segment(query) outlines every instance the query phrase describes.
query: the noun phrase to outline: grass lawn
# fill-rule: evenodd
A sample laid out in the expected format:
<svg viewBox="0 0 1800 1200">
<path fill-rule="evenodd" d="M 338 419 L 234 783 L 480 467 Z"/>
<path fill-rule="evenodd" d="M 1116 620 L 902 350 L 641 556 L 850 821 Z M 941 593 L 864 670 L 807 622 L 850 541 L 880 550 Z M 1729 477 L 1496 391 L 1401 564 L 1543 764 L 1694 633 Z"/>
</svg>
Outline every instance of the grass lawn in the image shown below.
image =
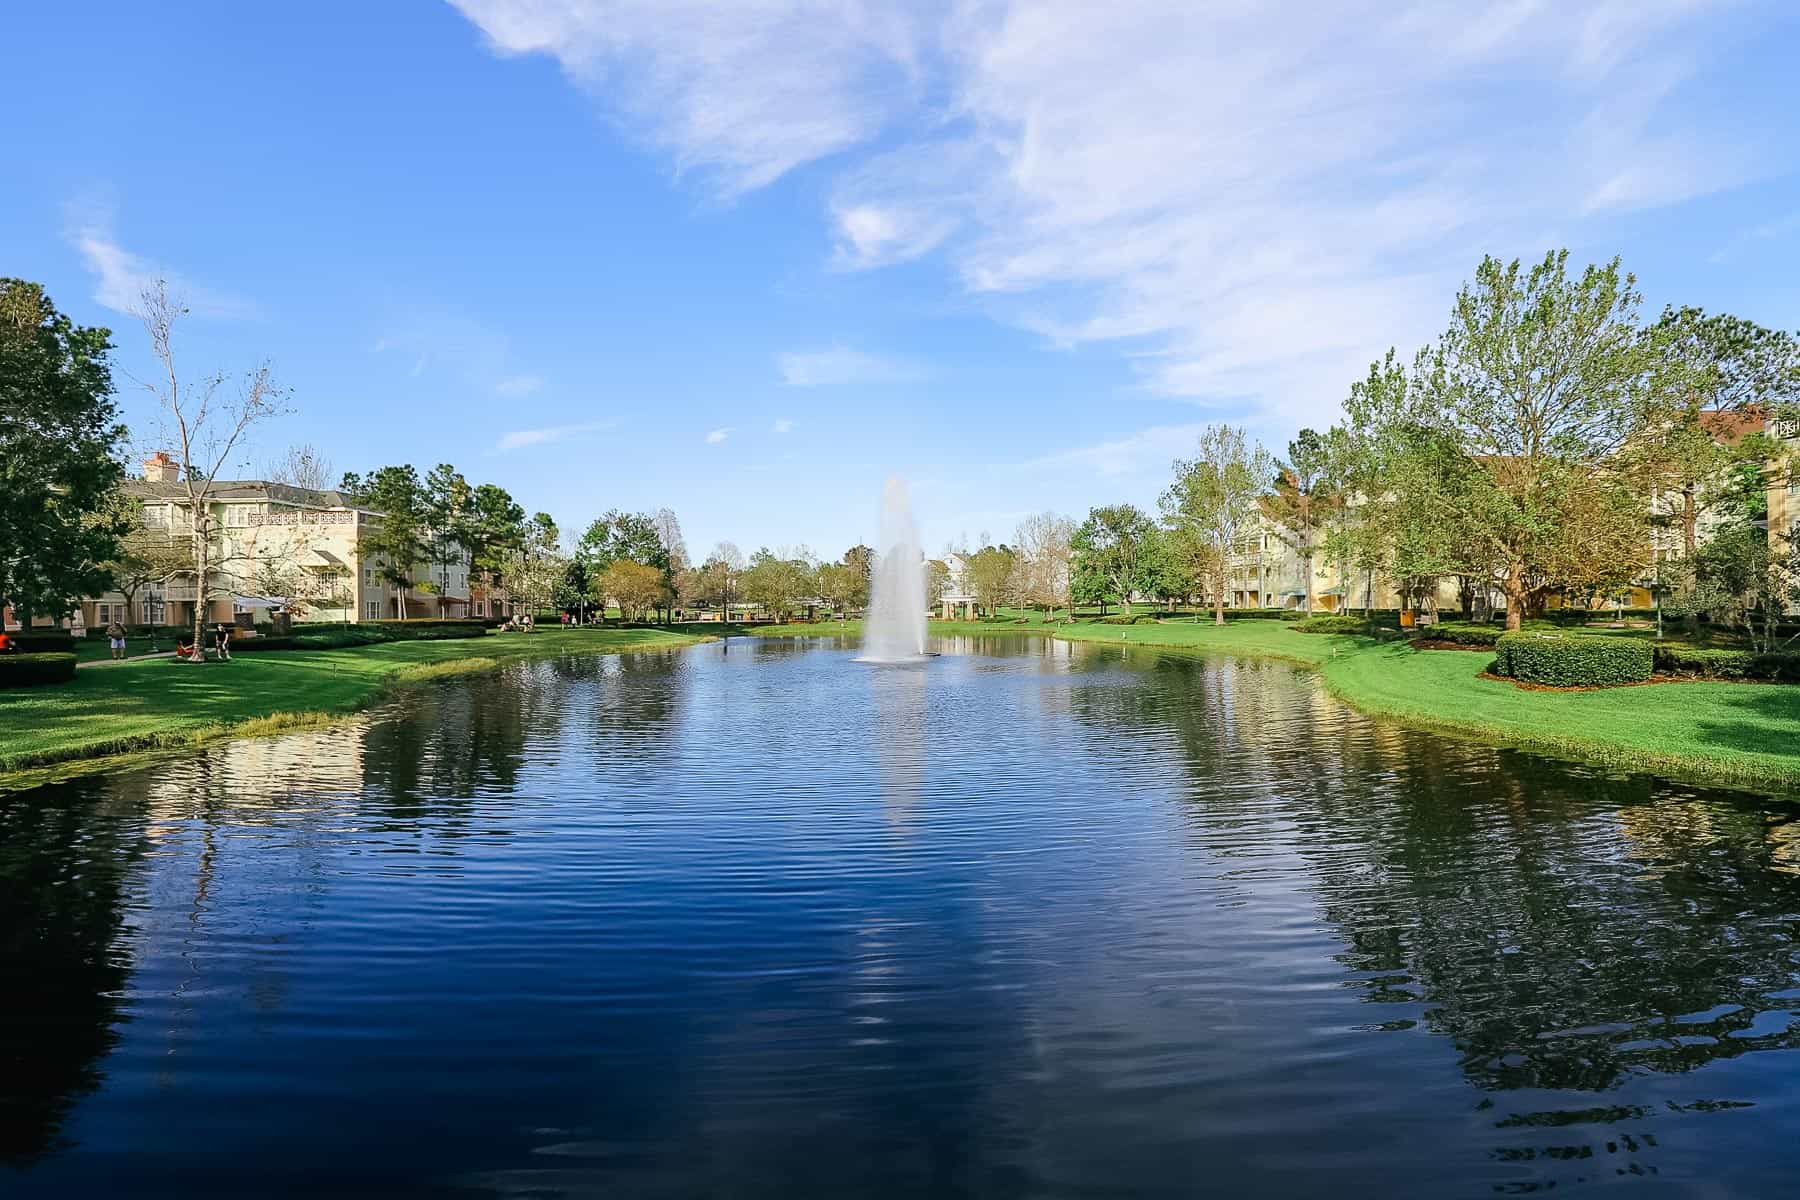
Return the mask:
<svg viewBox="0 0 1800 1200">
<path fill-rule="evenodd" d="M 1316 667 L 1332 694 L 1369 714 L 1441 733 L 1597 762 L 1607 766 L 1650 771 L 1708 782 L 1800 791 L 1800 686 L 1750 683 L 1686 682 L 1574 692 L 1531 691 L 1479 676 L 1493 659 L 1493 651 L 1417 651 L 1403 643 L 1377 643 L 1358 637 L 1297 633 L 1280 620 L 1240 619 L 1219 627 L 1204 621 L 1116 626 L 1088 622 L 1050 627 L 1039 624 L 931 622 L 931 632 L 949 635 L 1048 634 L 1065 640 L 1278 658 Z M 781 636 L 831 636 L 845 627 L 835 623 L 773 627 L 757 632 Z"/>
<path fill-rule="evenodd" d="M 162 658 L 78 671 L 73 682 L 57 686 L 0 690 L 0 774 L 56 762 L 158 747 L 195 744 L 230 733 L 244 734 L 310 725 L 366 705 L 391 685 L 427 677 L 489 668 L 521 659 L 687 645 L 698 639 L 678 633 L 643 629 L 548 629 L 533 633 L 492 634 L 482 639 L 400 642 L 341 650 L 245 653 L 224 664 L 184 665 Z"/>
<path fill-rule="evenodd" d="M 1527 691 L 1501 681 L 1479 678 L 1492 659 L 1491 651 L 1414 651 L 1403 644 L 1366 645 L 1324 663 L 1321 670 L 1328 689 L 1361 710 L 1411 725 L 1625 767 L 1722 782 L 1800 789 L 1800 686 L 1756 683 L 1684 682 L 1569 692 Z"/>
</svg>

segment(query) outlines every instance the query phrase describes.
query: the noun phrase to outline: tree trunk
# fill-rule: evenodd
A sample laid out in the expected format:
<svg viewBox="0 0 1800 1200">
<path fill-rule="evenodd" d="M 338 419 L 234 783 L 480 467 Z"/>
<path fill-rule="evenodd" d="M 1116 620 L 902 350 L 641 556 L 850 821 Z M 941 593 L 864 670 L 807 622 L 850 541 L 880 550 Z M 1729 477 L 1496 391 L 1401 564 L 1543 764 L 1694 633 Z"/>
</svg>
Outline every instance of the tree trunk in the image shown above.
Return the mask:
<svg viewBox="0 0 1800 1200">
<path fill-rule="evenodd" d="M 1225 571 L 1221 570 L 1215 573 L 1213 594 L 1214 626 L 1221 626 L 1225 625 L 1224 610 L 1224 594 L 1227 582 L 1227 577 Z"/>
<path fill-rule="evenodd" d="M 1304 614 L 1310 615 L 1314 612 L 1315 597 L 1314 574 L 1312 568 L 1312 559 L 1310 553 L 1302 556 L 1301 561 L 1305 582 Z"/>
<path fill-rule="evenodd" d="M 1697 510 L 1695 488 L 1691 483 L 1683 487 L 1683 510 L 1682 514 L 1684 553 L 1689 570 L 1693 568 L 1697 554 Z M 1699 614 L 1690 602 L 1683 620 L 1685 632 L 1692 636 L 1699 632 Z M 1691 598 L 1694 586 L 1691 579 L 1685 586 Z"/>
<path fill-rule="evenodd" d="M 1521 629 L 1526 593 L 1521 571 L 1516 564 L 1509 567 L 1503 590 L 1507 600 L 1506 628 L 1509 632 Z"/>
<path fill-rule="evenodd" d="M 196 511 L 193 525 L 195 545 L 196 582 L 193 621 L 193 634 L 192 657 L 195 662 L 204 662 L 204 626 L 208 593 L 207 584 L 210 560 L 209 519 L 200 517 Z M 201 506 L 196 502 L 191 507 L 196 510 Z"/>
</svg>

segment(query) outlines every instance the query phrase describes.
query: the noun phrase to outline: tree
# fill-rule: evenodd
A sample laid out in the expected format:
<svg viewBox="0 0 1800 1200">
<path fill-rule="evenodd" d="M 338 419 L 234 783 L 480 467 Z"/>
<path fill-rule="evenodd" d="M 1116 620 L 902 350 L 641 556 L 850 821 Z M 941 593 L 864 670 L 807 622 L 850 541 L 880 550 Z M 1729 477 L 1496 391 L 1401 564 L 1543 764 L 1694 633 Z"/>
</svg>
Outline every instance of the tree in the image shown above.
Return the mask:
<svg viewBox="0 0 1800 1200">
<path fill-rule="evenodd" d="M 549 514 L 538 512 L 525 524 L 519 543 L 502 557 L 501 569 L 509 592 L 534 616 L 550 606 L 566 575 L 567 561 L 558 551 L 559 531 Z"/>
<path fill-rule="evenodd" d="M 1642 508 L 1615 497 L 1594 503 L 1596 490 L 1629 490 L 1616 456 L 1652 413 L 1660 410 L 1670 383 L 1665 339 L 1642 337 L 1635 321 L 1641 301 L 1633 278 L 1616 261 L 1569 276 L 1566 251 L 1557 251 L 1529 270 L 1486 257 L 1456 299 L 1450 328 L 1419 361 L 1417 386 L 1370 401 L 1389 405 L 1386 420 L 1404 419 L 1439 431 L 1467 467 L 1469 556 L 1485 564 L 1508 600 L 1507 627 L 1517 629 L 1528 605 L 1575 555 L 1620 555 L 1633 530 L 1603 527 L 1617 521 L 1643 525 Z M 1582 576 L 1609 575 L 1633 562 L 1584 562 Z"/>
<path fill-rule="evenodd" d="M 855 609 L 866 605 L 868 597 L 868 580 L 852 565 L 845 563 L 826 563 L 818 567 L 816 589 L 820 597 L 831 604 L 834 612 L 846 614 Z"/>
<path fill-rule="evenodd" d="M 657 518 L 647 514 L 611 510 L 590 524 L 578 542 L 576 553 L 596 577 L 604 575 L 605 569 L 615 561 L 623 559 L 654 567 L 662 573 L 666 590 L 673 595 L 673 560 Z M 679 526 L 674 525 L 673 532 L 679 545 Z"/>
<path fill-rule="evenodd" d="M 110 330 L 79 326 L 59 312 L 38 284 L 0 277 L 0 609 L 10 604 L 26 625 L 34 612 L 67 613 L 77 597 L 93 592 L 105 573 L 98 565 L 114 557 L 125 526 L 109 503 L 122 473 L 116 457 L 125 435 L 113 397 Z"/>
<path fill-rule="evenodd" d="M 689 556 L 678 519 L 672 509 L 664 507 L 658 509 L 651 519 L 657 533 L 658 540 L 668 560 L 670 572 L 679 571 L 689 567 Z"/>
<path fill-rule="evenodd" d="M 306 443 L 292 446 L 265 467 L 264 475 L 269 481 L 311 491 L 323 492 L 331 489 L 332 468 L 329 459 L 313 445 Z"/>
<path fill-rule="evenodd" d="M 866 604 L 869 585 L 872 580 L 875 561 L 875 554 L 873 548 L 859 544 L 848 549 L 841 559 L 842 563 L 855 569 L 864 579 L 864 603 Z"/>
<path fill-rule="evenodd" d="M 1333 497 L 1327 486 L 1330 460 L 1327 439 L 1310 428 L 1303 428 L 1287 446 L 1288 459 L 1276 462 L 1274 488 L 1265 503 L 1275 536 L 1293 549 L 1299 559 L 1304 587 L 1304 612 L 1312 614 L 1315 604 L 1315 558 L 1332 509 Z"/>
<path fill-rule="evenodd" d="M 731 606 L 737 594 L 741 575 L 746 566 L 742 553 L 734 543 L 727 541 L 718 543 L 700 570 L 700 577 L 697 583 L 698 596 L 701 602 L 720 606 L 724 619 L 729 620 Z"/>
<path fill-rule="evenodd" d="M 1202 430 L 1195 459 L 1176 461 L 1176 478 L 1161 500 L 1165 519 L 1171 527 L 1183 530 L 1207 548 L 1207 562 L 1210 566 L 1215 624 L 1224 625 L 1224 600 L 1231 556 L 1247 533 L 1256 528 L 1260 498 L 1268 491 L 1274 472 L 1274 460 L 1261 446 L 1248 443 L 1243 431 L 1219 423 Z"/>
<path fill-rule="evenodd" d="M 1077 602 L 1106 602 L 1109 598 L 1116 599 L 1129 614 L 1131 597 L 1141 582 L 1140 550 L 1152 527 L 1151 519 L 1132 504 L 1095 507 L 1071 538 L 1073 560 L 1072 587 Z"/>
<path fill-rule="evenodd" d="M 423 484 L 423 515 L 431 560 L 440 570 L 440 587 L 447 590 L 449 568 L 465 561 L 470 549 L 474 499 L 473 490 L 461 473 L 448 463 L 440 463 L 429 472 Z"/>
<path fill-rule="evenodd" d="M 669 598 L 663 570 L 627 559 L 615 559 L 599 576 L 599 586 L 605 595 L 612 597 L 619 604 L 622 620 L 641 621 L 649 611 L 663 604 Z"/>
<path fill-rule="evenodd" d="M 742 595 L 749 601 L 781 621 L 791 618 L 809 593 L 813 578 L 813 566 L 800 556 L 782 557 L 764 547 L 754 553 L 741 579 Z"/>
<path fill-rule="evenodd" d="M 1046 619 L 1055 609 L 1068 607 L 1071 587 L 1072 542 L 1076 528 L 1070 519 L 1051 512 L 1044 512 L 1027 518 L 1018 526 L 1015 537 L 1018 572 L 1015 588 L 1022 602 L 1045 609 Z"/>
<path fill-rule="evenodd" d="M 1707 597 L 1708 611 L 1715 621 L 1743 630 L 1757 652 L 1773 653 L 1800 637 L 1800 633 L 1781 633 L 1788 608 L 1800 603 L 1800 538 L 1785 538 L 1782 550 L 1772 550 L 1767 533 L 1750 522 L 1735 522 L 1720 529 L 1699 554 L 1697 564 L 1698 592 Z"/>
<path fill-rule="evenodd" d="M 964 581 L 976 599 L 977 606 L 991 616 L 996 615 L 999 606 L 1013 598 L 1011 590 L 1015 572 L 1016 556 L 1012 549 L 1004 545 L 988 545 L 967 558 Z"/>
<path fill-rule="evenodd" d="M 158 402 L 164 418 L 164 443 L 174 453 L 190 522 L 196 592 L 192 628 L 194 660 L 202 662 L 206 608 L 225 582 L 215 558 L 213 504 L 217 481 L 244 450 L 251 429 L 282 412 L 284 394 L 275 384 L 267 361 L 230 380 L 222 371 L 203 376 L 191 384 L 185 384 L 176 363 L 175 336 L 179 323 L 189 311 L 178 299 L 170 296 L 165 282 L 160 279 L 142 293 L 137 313 L 144 325 L 161 372 L 157 380 L 143 384 Z"/>
<path fill-rule="evenodd" d="M 503 585 L 503 563 L 523 545 L 525 516 L 523 508 L 502 488 L 493 484 L 480 484 L 473 489 L 464 532 L 468 538 L 472 570 L 481 575 L 489 586 Z"/>
<path fill-rule="evenodd" d="M 1688 307 L 1665 309 L 1659 323 L 1644 336 L 1664 343 L 1653 348 L 1684 373 L 1661 410 L 1646 414 L 1645 429 L 1628 449 L 1653 504 L 1652 522 L 1675 529 L 1683 559 L 1692 560 L 1698 552 L 1699 526 L 1708 513 L 1742 507 L 1752 475 L 1757 506 L 1765 504 L 1760 468 L 1776 451 L 1771 438 L 1747 430 L 1756 419 L 1773 415 L 1800 395 L 1800 343 L 1786 333 L 1772 331 L 1740 318 Z M 1686 596 L 1676 604 L 1687 612 L 1690 631 L 1697 627 L 1697 606 Z M 1679 571 L 1679 587 L 1693 587 L 1699 576 Z"/>
<path fill-rule="evenodd" d="M 383 515 L 359 535 L 359 551 L 377 558 L 380 577 L 397 591 L 397 617 L 407 619 L 406 601 L 413 586 L 413 569 L 427 553 L 426 539 L 428 534 L 427 497 L 415 470 L 411 465 L 385 466 L 372 473 L 357 491 L 358 501 Z"/>
<path fill-rule="evenodd" d="M 166 527 L 149 526 L 145 521 L 142 502 L 118 488 L 108 500 L 107 520 L 126 530 L 118 542 L 116 556 L 104 563 L 110 588 L 125 596 L 128 612 L 138 611 L 138 594 L 146 588 L 192 574 L 194 569 L 192 539 L 176 536 Z M 151 650 L 155 651 L 154 632 L 155 622 L 147 621 L 152 627 Z"/>
</svg>

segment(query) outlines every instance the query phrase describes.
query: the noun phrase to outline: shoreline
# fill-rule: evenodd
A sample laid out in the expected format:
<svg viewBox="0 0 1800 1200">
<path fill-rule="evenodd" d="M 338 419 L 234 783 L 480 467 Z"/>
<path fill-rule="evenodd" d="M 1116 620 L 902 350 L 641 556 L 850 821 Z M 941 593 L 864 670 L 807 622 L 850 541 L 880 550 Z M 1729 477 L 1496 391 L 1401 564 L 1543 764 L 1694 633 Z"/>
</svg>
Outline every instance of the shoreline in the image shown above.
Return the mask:
<svg viewBox="0 0 1800 1200">
<path fill-rule="evenodd" d="M 440 680 L 498 670 L 510 664 L 568 656 L 603 656 L 657 649 L 679 649 L 718 639 L 688 632 L 637 629 L 591 630 L 491 634 L 481 639 L 389 642 L 376 646 L 317 651 L 285 651 L 235 656 L 230 664 L 208 664 L 200 681 L 228 686 L 245 663 L 259 676 L 291 666 L 299 671 L 326 669 L 334 675 L 336 701 L 325 706 L 284 708 L 247 698 L 251 710 L 233 718 L 179 720 L 175 725 L 86 740 L 54 742 L 47 749 L 0 755 L 0 793 L 17 791 L 88 774 L 128 768 L 172 754 L 185 753 L 219 741 L 272 736 L 327 727 L 356 716 L 413 687 Z M 57 701 L 82 701 L 103 688 L 110 694 L 141 680 L 141 673 L 173 670 L 163 658 L 122 662 L 111 670 L 91 674 L 108 677 L 71 698 L 65 690 L 76 684 L 0 692 L 0 726 L 15 709 L 28 709 Z M 372 664 L 381 669 L 352 674 L 337 668 Z M 602 644 L 582 644 L 589 639 L 603 639 Z"/>
<path fill-rule="evenodd" d="M 1223 625 L 1152 622 L 1138 625 L 931 622 L 932 634 L 954 637 L 1044 637 L 1065 642 L 1283 662 L 1317 672 L 1328 695 L 1370 718 L 1457 740 L 1536 753 L 1611 770 L 1652 774 L 1697 784 L 1800 796 L 1800 687 L 1724 681 L 1684 681 L 1681 688 L 1624 688 L 1539 691 L 1484 677 L 1491 650 L 1423 650 L 1346 635 L 1296 633 L 1283 621 L 1242 619 Z M 653 649 L 678 649 L 727 637 L 844 638 L 860 633 L 860 621 L 793 626 L 722 627 L 716 633 L 695 627 L 559 630 L 489 636 L 481 640 L 400 642 L 352 649 L 242 656 L 204 680 L 228 686 L 239 662 L 303 673 L 325 668 L 339 684 L 332 703 L 288 708 L 255 702 L 235 717 L 182 719 L 171 705 L 152 714 L 156 727 L 113 737 L 52 741 L 45 749 L 0 756 L 0 793 L 121 768 L 229 739 L 272 736 L 322 727 L 353 717 L 421 683 L 500 669 L 510 663 L 573 655 L 597 657 Z M 1655 734 L 1654 708 L 1678 708 L 1688 742 L 1712 720 L 1717 748 L 1707 752 Z M 70 685 L 0 694 L 0 725 L 15 709 L 67 699 Z M 140 660 L 103 673 L 110 692 L 145 671 L 167 670 L 162 660 Z M 1666 691 L 1683 695 L 1680 705 L 1632 703 L 1644 713 L 1641 724 L 1625 713 L 1623 695 Z M 1569 732 L 1619 720 L 1640 740 Z M 39 722 L 53 729 L 58 720 L 92 722 L 95 716 L 70 714 Z M 1766 719 L 1732 710 L 1768 708 Z"/>
</svg>

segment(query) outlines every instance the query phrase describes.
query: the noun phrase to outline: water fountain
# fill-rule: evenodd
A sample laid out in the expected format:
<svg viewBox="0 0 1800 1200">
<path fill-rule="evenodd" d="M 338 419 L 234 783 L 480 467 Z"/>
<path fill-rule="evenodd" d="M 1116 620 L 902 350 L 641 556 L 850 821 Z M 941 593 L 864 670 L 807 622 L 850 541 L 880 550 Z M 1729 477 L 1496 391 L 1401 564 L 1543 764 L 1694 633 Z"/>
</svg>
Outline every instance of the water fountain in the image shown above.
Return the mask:
<svg viewBox="0 0 1800 1200">
<path fill-rule="evenodd" d="M 883 488 L 877 559 L 872 584 L 871 601 L 864 627 L 864 652 L 859 661 L 875 663 L 910 663 L 926 659 L 926 593 L 924 560 L 906 486 L 898 476 L 890 476 Z"/>
</svg>

